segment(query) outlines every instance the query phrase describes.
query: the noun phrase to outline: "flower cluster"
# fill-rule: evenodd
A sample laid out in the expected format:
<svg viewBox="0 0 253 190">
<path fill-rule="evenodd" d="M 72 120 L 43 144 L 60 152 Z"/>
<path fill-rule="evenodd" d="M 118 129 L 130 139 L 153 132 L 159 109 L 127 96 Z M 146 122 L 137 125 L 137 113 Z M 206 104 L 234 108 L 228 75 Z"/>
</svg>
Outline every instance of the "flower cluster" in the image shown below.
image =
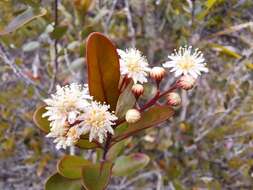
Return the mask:
<svg viewBox="0 0 253 190">
<path fill-rule="evenodd" d="M 92 97 L 88 94 L 88 90 L 87 86 L 83 86 L 73 83 L 63 87 L 57 86 L 56 93 L 51 95 L 51 98 L 45 100 L 47 113 L 46 111 L 43 115 L 43 117 L 47 117 L 50 122 L 50 133 L 46 136 L 55 138 L 56 147 L 57 149 L 64 148 L 64 149 L 68 146 L 73 146 L 80 138 L 80 136 L 86 134 L 90 131 L 89 139 L 90 141 L 97 140 L 102 143 L 104 138 L 107 134 L 107 132 L 113 134 L 113 130 L 111 126 L 114 125 L 114 121 L 118 119 L 113 113 L 109 112 L 109 106 L 97 102 L 92 100 Z"/>
<path fill-rule="evenodd" d="M 89 134 L 89 142 L 96 141 L 100 143 L 104 142 L 108 134 L 114 135 L 114 131 L 113 127 L 118 119 L 114 113 L 110 111 L 110 106 L 93 100 L 89 94 L 87 85 L 83 86 L 74 83 L 63 87 L 57 86 L 55 94 L 51 95 L 51 98 L 45 100 L 47 112 L 43 113 L 43 117 L 47 117 L 50 122 L 50 133 L 46 136 L 55 138 L 56 147 L 57 149 L 64 148 L 75 145 L 82 136 L 82 135 Z M 142 84 L 148 81 L 148 76 L 153 80 L 155 80 L 158 88 L 160 83 L 166 74 L 165 68 L 169 68 L 171 72 L 175 72 L 175 76 L 179 77 L 175 83 L 176 87 L 171 90 L 173 91 L 165 91 L 165 93 L 160 93 L 167 95 L 167 104 L 171 106 L 178 106 L 181 102 L 181 98 L 174 90 L 177 88 L 188 90 L 193 87 L 198 76 L 203 72 L 208 72 L 203 55 L 198 49 L 193 51 L 192 47 L 181 47 L 180 49 L 167 57 L 171 60 L 164 63 L 162 67 L 149 67 L 147 60 L 140 51 L 134 48 L 128 49 L 125 51 L 118 49 L 117 51 L 120 57 L 120 67 L 121 75 L 128 79 L 132 79 L 134 83 L 132 87 L 132 92 L 137 101 L 140 96 L 144 93 L 144 88 Z M 141 117 L 141 111 L 135 107 L 126 112 L 125 119 L 128 123 L 136 123 Z M 153 105 L 161 96 L 158 89 L 157 95 L 145 106 Z"/>
<path fill-rule="evenodd" d="M 203 72 L 208 72 L 204 58 L 202 52 L 197 49 L 193 50 L 191 46 L 186 47 L 180 47 L 179 50 L 175 50 L 172 54 L 168 56 L 169 60 L 162 65 L 164 67 L 157 67 L 150 68 L 148 64 L 147 60 L 140 51 L 134 48 L 128 49 L 125 51 L 118 49 L 118 53 L 120 57 L 120 64 L 121 74 L 133 79 L 134 83 L 140 83 L 142 84 L 148 81 L 147 78 L 149 76 L 153 79 L 160 81 L 164 77 L 165 73 L 165 68 L 169 68 L 171 72 L 175 72 L 175 77 L 184 76 L 188 76 L 187 79 L 194 82 L 196 78 Z"/>
<path fill-rule="evenodd" d="M 208 72 L 204 58 L 202 52 L 197 49 L 195 51 L 190 45 L 189 47 L 185 46 L 186 47 L 180 47 L 179 50 L 174 50 L 174 53 L 168 56 L 169 60 L 164 63 L 162 67 L 156 67 L 150 68 L 146 59 L 141 53 L 140 51 L 133 48 L 125 51 L 121 50 L 117 50 L 120 56 L 120 62 L 121 74 L 128 78 L 130 78 L 135 82 L 132 88 L 132 92 L 136 99 L 137 100 L 144 92 L 143 83 L 148 81 L 147 76 L 156 81 L 158 88 L 160 83 L 164 77 L 166 73 L 165 67 L 171 70 L 169 71 L 175 73 L 175 77 L 179 77 L 175 83 L 176 87 L 181 89 L 188 90 L 192 89 L 196 81 L 197 77 L 201 75 L 201 72 Z M 175 92 L 170 92 L 166 94 L 167 96 L 167 104 L 171 106 L 176 106 L 180 105 L 181 101 L 181 97 Z M 127 122 L 132 123 L 133 121 L 136 122 L 140 117 L 138 110 L 130 109 L 127 113 L 125 118 Z"/>
</svg>

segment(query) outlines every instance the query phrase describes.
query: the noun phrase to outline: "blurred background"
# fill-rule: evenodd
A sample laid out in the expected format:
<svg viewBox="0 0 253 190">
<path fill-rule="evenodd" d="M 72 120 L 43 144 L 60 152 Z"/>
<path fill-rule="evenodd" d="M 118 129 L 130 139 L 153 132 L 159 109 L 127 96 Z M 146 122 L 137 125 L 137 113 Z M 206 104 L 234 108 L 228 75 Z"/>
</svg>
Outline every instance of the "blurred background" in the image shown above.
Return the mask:
<svg viewBox="0 0 253 190">
<path fill-rule="evenodd" d="M 63 85 L 72 82 L 87 82 L 87 76 L 85 63 L 85 41 L 90 32 L 97 31 L 104 33 L 120 48 L 136 47 L 142 51 L 147 58 L 151 66 L 158 66 L 166 61 L 168 55 L 178 46 L 189 44 L 204 52 L 210 73 L 201 76 L 195 88 L 188 92 L 180 92 L 183 100 L 182 106 L 176 109 L 176 114 L 171 120 L 155 129 L 150 129 L 136 136 L 125 150 L 125 154 L 135 150 L 146 153 L 151 157 L 151 161 L 147 167 L 135 175 L 127 178 L 114 178 L 108 189 L 127 190 L 247 190 L 253 189 L 253 93 L 252 89 L 253 53 L 253 0 L 72 0 L 0 0 L 0 8 L 0 159 L 0 190 L 42 190 L 44 182 L 48 176 L 56 170 L 56 161 L 63 154 L 69 154 L 69 150 L 63 151 L 56 151 L 51 139 L 45 138 L 45 134 L 36 127 L 32 120 L 33 111 L 49 93 L 54 91 L 55 84 Z M 172 74 L 168 74 L 162 85 L 169 86 L 174 80 Z M 74 150 L 86 157 L 92 157 L 93 151 L 84 151 Z M 152 93 L 152 88 L 148 87 L 144 98 L 148 98 Z"/>
</svg>

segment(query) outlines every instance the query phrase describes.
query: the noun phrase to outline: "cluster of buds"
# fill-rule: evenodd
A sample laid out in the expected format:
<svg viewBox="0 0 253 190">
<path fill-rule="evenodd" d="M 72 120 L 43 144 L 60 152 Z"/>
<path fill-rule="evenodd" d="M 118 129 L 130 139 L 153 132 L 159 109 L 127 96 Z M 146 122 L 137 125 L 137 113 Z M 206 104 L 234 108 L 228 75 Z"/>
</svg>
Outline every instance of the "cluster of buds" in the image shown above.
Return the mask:
<svg viewBox="0 0 253 190">
<path fill-rule="evenodd" d="M 204 61 L 203 55 L 197 48 L 194 52 L 191 47 L 180 47 L 179 50 L 168 56 L 170 60 L 163 64 L 163 67 L 157 67 L 149 68 L 149 66 L 146 59 L 139 50 L 133 49 L 129 49 L 125 51 L 121 50 L 117 50 L 121 58 L 120 61 L 123 66 L 121 66 L 121 69 L 126 76 L 133 79 L 134 83 L 131 90 L 137 101 L 140 96 L 144 93 L 144 87 L 141 83 L 147 82 L 147 76 L 156 81 L 157 87 L 157 93 L 155 97 L 150 102 L 155 102 L 159 100 L 161 94 L 166 96 L 166 101 L 167 105 L 172 106 L 179 106 L 182 100 L 179 94 L 174 90 L 178 89 L 189 90 L 193 88 L 196 82 L 196 78 L 203 72 L 209 72 Z M 161 93 L 159 89 L 160 82 L 164 79 L 166 72 L 165 68 L 171 68 L 171 72 L 175 72 L 175 76 L 179 77 L 171 90 L 167 90 L 168 93 Z M 125 118 L 128 123 L 134 123 L 138 121 L 141 116 L 140 112 L 136 109 L 130 109 L 126 114 Z"/>
</svg>

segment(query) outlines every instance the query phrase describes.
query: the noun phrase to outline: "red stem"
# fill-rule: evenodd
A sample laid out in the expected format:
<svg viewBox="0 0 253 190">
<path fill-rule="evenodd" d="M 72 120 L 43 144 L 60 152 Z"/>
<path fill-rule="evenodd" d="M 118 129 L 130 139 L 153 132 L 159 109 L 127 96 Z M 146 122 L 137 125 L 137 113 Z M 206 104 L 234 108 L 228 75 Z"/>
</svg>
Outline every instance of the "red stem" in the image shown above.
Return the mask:
<svg viewBox="0 0 253 190">
<path fill-rule="evenodd" d="M 174 91 L 176 88 L 177 90 L 177 83 L 175 83 L 172 87 L 162 93 L 161 94 L 158 88 L 156 95 L 140 109 L 140 112 L 142 112 L 146 109 L 150 107 L 156 103 L 159 99 L 168 93 Z M 107 152 L 108 152 L 111 146 L 112 139 L 112 135 L 109 133 L 108 132 L 106 142 L 104 147 L 104 151 L 102 161 L 105 161 L 106 159 Z M 129 134 L 125 134 L 127 135 L 123 136 L 118 140 L 116 142 L 120 141 L 130 136 L 136 132 L 137 131 L 133 131 Z M 120 125 L 121 123 L 125 122 L 125 119 L 121 119 L 123 120 L 118 120 L 118 121 L 115 126 L 114 129 Z M 120 89 L 121 91 L 123 84 L 127 77 L 125 76 L 121 84 Z M 159 85 L 158 86 L 159 88 Z"/>
<path fill-rule="evenodd" d="M 119 90 L 121 94 L 122 91 L 122 87 L 123 89 L 125 82 L 126 84 L 127 76 L 127 75 L 125 75 L 120 85 Z"/>
<path fill-rule="evenodd" d="M 162 93 L 161 94 L 158 90 L 155 96 L 140 109 L 141 113 L 142 112 L 146 109 L 150 107 L 155 104 L 157 100 L 158 100 L 162 97 L 168 93 L 173 91 L 177 88 L 177 84 L 175 83 L 173 86 L 166 91 Z"/>
</svg>

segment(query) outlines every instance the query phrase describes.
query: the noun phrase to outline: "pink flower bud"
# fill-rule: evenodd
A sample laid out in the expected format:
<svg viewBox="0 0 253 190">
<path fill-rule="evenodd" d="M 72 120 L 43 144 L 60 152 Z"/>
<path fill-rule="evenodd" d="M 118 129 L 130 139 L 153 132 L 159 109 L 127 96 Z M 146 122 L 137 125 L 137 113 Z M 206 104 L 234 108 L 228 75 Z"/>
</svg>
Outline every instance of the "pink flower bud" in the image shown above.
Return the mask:
<svg viewBox="0 0 253 190">
<path fill-rule="evenodd" d="M 134 123 L 138 121 L 141 117 L 141 116 L 140 112 L 136 109 L 129 109 L 126 114 L 125 118 L 128 123 Z"/>
<path fill-rule="evenodd" d="M 183 75 L 182 78 L 181 76 L 177 82 L 177 85 L 181 88 L 185 90 L 188 90 L 192 89 L 196 82 L 196 79 L 189 75 Z"/>
<path fill-rule="evenodd" d="M 136 96 L 134 97 L 139 97 L 140 96 L 144 93 L 144 89 L 143 85 L 139 84 L 134 84 L 132 87 L 132 93 Z"/>
<path fill-rule="evenodd" d="M 161 67 L 153 67 L 150 72 L 150 77 L 155 80 L 157 81 L 161 81 L 165 75 L 165 69 Z"/>
<path fill-rule="evenodd" d="M 181 98 L 178 93 L 172 92 L 168 94 L 167 97 L 167 104 L 171 106 L 177 106 L 181 104 Z"/>
</svg>

